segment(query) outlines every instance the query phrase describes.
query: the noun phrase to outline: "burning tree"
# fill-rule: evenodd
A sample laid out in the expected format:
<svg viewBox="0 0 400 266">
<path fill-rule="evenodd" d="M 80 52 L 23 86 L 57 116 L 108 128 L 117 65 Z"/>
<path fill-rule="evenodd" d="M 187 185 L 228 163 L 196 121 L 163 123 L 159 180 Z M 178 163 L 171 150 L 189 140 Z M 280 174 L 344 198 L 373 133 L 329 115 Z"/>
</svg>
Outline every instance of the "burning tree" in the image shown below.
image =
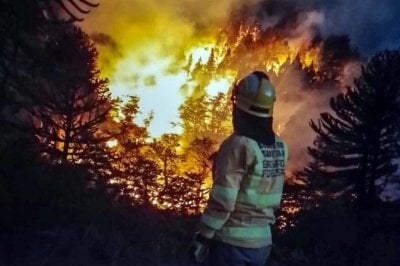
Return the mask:
<svg viewBox="0 0 400 266">
<path fill-rule="evenodd" d="M 154 151 L 154 157 L 158 160 L 160 164 L 162 169 L 162 173 L 164 181 L 164 186 L 165 188 L 169 187 L 169 178 L 173 176 L 177 172 L 179 156 L 177 152 L 177 149 L 179 145 L 179 136 L 176 134 L 163 134 L 160 139 L 155 141 L 151 146 Z"/>
<path fill-rule="evenodd" d="M 108 121 L 105 125 L 107 129 L 115 132 L 114 138 L 107 143 L 109 150 L 111 168 L 107 170 L 110 177 L 110 184 L 118 191 L 117 200 L 125 200 L 134 205 L 140 205 L 151 206 L 157 195 L 157 177 L 161 174 L 161 169 L 153 157 L 152 149 L 147 142 L 148 136 L 147 128 L 151 120 L 151 115 L 146 120 L 143 127 L 138 125 L 133 121 L 139 112 L 138 102 L 139 98 L 135 96 L 131 96 L 125 104 L 121 104 L 119 109 L 114 110 L 116 120 Z"/>
<path fill-rule="evenodd" d="M 125 155 L 118 164 L 117 164 L 121 174 L 118 178 L 123 184 L 121 187 L 121 192 L 123 197 L 128 197 L 131 202 L 135 205 L 143 205 L 149 207 L 151 206 L 156 197 L 157 177 L 160 173 L 160 169 L 156 162 L 148 158 L 138 149 L 131 149 L 123 154 Z"/>
<path fill-rule="evenodd" d="M 397 157 L 399 153 L 399 123 L 400 51 L 385 51 L 377 53 L 362 70 L 362 74 L 355 82 L 354 88 L 348 88 L 347 92 L 339 94 L 336 98 L 331 98 L 330 105 L 336 116 L 328 112 L 322 113 L 317 122 L 311 120 L 310 125 L 317 135 L 313 147 L 308 147 L 308 153 L 313 157 L 314 161 L 308 164 L 305 170 L 306 176 L 313 177 L 327 178 L 337 191 L 340 187 L 343 191 L 335 195 L 355 193 L 360 207 L 377 201 L 378 193 L 376 183 L 378 179 L 385 179 L 392 174 L 396 168 L 392 163 L 392 159 Z"/>
<path fill-rule="evenodd" d="M 179 111 L 182 123 L 181 125 L 183 130 L 182 139 L 185 145 L 198 138 L 208 138 L 213 140 L 218 143 L 220 142 L 230 134 L 232 130 L 231 119 L 231 104 L 227 94 L 220 93 L 213 97 L 209 97 L 205 94 L 198 97 L 190 97 L 180 106 Z"/>
</svg>

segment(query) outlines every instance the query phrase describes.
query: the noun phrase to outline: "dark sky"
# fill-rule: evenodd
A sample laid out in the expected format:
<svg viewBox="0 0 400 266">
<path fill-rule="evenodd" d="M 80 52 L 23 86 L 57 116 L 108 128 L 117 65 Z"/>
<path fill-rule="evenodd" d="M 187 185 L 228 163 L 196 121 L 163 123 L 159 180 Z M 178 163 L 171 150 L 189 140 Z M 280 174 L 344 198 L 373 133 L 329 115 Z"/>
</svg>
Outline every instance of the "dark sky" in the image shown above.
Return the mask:
<svg viewBox="0 0 400 266">
<path fill-rule="evenodd" d="M 324 37 L 332 34 L 348 34 L 350 37 L 354 46 L 356 46 L 363 55 L 369 55 L 379 50 L 387 48 L 392 49 L 400 48 L 400 0 L 266 0 L 264 3 L 264 10 L 266 10 L 268 15 L 279 15 L 283 17 L 295 11 L 309 11 L 314 10 L 323 13 L 325 19 L 321 29 L 320 29 Z"/>
</svg>

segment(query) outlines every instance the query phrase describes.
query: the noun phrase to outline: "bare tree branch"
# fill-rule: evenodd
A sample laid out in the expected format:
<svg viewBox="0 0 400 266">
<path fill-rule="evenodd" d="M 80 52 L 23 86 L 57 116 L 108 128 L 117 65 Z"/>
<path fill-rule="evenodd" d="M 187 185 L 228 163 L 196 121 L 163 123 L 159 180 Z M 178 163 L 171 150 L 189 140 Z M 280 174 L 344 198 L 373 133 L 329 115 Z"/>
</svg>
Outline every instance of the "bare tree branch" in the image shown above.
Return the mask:
<svg viewBox="0 0 400 266">
<path fill-rule="evenodd" d="M 89 6 L 94 8 L 99 6 L 99 3 L 96 3 L 96 4 L 89 2 L 91 1 L 83 0 L 78 0 L 81 2 L 87 5 L 88 6 Z"/>
<path fill-rule="evenodd" d="M 82 22 L 83 20 L 83 18 L 80 18 L 78 17 L 71 11 L 69 9 L 65 4 L 63 0 L 57 0 L 56 2 L 60 5 L 65 12 L 70 16 L 70 20 L 74 21 L 78 21 Z M 68 19 L 67 21 L 69 21 Z"/>
<path fill-rule="evenodd" d="M 75 8 L 76 9 L 81 13 L 86 14 L 87 14 L 91 11 L 90 10 L 86 10 L 82 8 L 77 4 L 76 4 L 74 0 L 68 0 L 68 2 L 72 4 Z"/>
</svg>

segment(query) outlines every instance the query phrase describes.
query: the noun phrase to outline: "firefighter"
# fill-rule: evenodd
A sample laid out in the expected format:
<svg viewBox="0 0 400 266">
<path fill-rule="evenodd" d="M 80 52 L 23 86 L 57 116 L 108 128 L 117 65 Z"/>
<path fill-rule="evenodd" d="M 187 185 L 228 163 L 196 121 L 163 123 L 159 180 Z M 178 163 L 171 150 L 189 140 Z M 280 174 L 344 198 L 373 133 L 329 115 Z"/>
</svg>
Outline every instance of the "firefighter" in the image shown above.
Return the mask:
<svg viewBox="0 0 400 266">
<path fill-rule="evenodd" d="M 213 163 L 213 184 L 208 202 L 200 221 L 199 231 L 196 233 L 191 250 L 192 259 L 198 263 L 203 263 L 207 258 L 207 264 L 211 266 L 228 266 L 243 265 L 260 266 L 264 264 L 269 255 L 272 243 L 271 232 L 271 226 L 275 221 L 275 211 L 280 205 L 284 180 L 284 169 L 287 162 L 288 154 L 287 144 L 274 133 L 272 126 L 273 108 L 276 97 L 274 88 L 266 73 L 259 71 L 255 71 L 236 82 L 232 94 L 234 132 L 221 144 Z"/>
</svg>

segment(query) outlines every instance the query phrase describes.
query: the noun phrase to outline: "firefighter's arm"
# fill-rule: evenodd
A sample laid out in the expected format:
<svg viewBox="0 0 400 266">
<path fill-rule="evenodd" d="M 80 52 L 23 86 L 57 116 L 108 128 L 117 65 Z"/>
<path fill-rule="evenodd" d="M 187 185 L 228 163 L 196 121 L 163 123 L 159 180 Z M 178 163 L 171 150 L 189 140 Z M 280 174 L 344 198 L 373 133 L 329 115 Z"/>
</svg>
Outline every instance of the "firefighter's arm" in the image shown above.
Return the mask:
<svg viewBox="0 0 400 266">
<path fill-rule="evenodd" d="M 229 141 L 221 146 L 214 164 L 213 179 L 214 181 L 206 208 L 202 216 L 199 230 L 200 234 L 207 238 L 213 238 L 215 231 L 221 229 L 229 217 L 230 213 L 234 211 L 236 201 L 241 182 L 247 174 L 249 159 L 251 155 L 247 145 L 236 138 L 236 141 Z"/>
</svg>

